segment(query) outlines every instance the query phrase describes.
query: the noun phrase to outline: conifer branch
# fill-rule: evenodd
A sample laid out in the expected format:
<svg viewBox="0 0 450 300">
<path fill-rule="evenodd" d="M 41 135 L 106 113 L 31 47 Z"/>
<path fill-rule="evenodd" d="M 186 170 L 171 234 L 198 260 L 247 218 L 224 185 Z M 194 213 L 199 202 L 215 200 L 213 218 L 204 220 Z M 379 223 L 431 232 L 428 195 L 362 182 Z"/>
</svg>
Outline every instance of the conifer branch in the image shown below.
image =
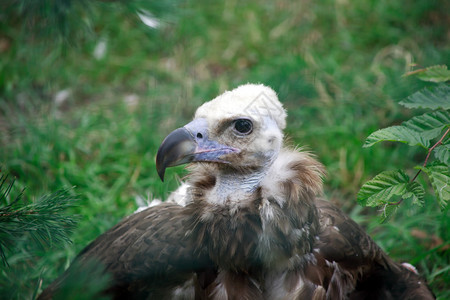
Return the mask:
<svg viewBox="0 0 450 300">
<path fill-rule="evenodd" d="M 69 194 L 69 190 L 63 190 L 47 195 L 41 197 L 36 201 L 29 204 L 25 204 L 21 201 L 23 191 L 11 201 L 9 201 L 9 196 L 14 184 L 13 179 L 8 183 L 8 177 L 3 175 L 0 178 L 0 259 L 5 266 L 7 266 L 7 251 L 12 251 L 19 242 L 25 239 L 31 239 L 35 245 L 42 247 L 49 247 L 71 242 L 69 236 L 76 225 L 76 217 L 66 215 L 63 211 L 75 205 L 75 198 Z"/>
</svg>

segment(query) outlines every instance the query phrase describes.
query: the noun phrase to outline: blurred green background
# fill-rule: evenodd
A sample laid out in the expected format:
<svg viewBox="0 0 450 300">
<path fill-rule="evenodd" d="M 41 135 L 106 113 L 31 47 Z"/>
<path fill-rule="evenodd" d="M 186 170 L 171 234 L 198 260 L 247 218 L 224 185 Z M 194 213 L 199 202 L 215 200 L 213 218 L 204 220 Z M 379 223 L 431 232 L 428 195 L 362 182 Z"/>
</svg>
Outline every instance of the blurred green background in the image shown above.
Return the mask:
<svg viewBox="0 0 450 300">
<path fill-rule="evenodd" d="M 69 212 L 80 216 L 78 227 L 72 236 L 73 244 L 43 249 L 24 242 L 8 255 L 9 268 L 2 266 L 0 276 L 0 299 L 28 299 L 62 273 L 76 254 L 92 240 L 141 205 L 154 198 L 165 198 L 177 185 L 185 171 L 180 167 L 168 170 L 165 183 L 160 182 L 155 169 L 155 154 L 164 136 L 191 119 L 197 106 L 225 91 L 247 82 L 262 83 L 273 87 L 289 112 L 287 132 L 291 144 L 304 146 L 316 153 L 327 169 L 326 197 L 341 207 L 368 230 L 372 236 L 395 260 L 413 263 L 428 281 L 439 299 L 449 299 L 449 243 L 450 239 L 448 211 L 441 213 L 431 193 L 427 196 L 425 207 L 419 208 L 403 203 L 395 217 L 386 224 L 379 225 L 376 209 L 363 209 L 356 205 L 356 195 L 362 183 L 383 170 L 403 168 L 414 174 L 413 166 L 424 161 L 426 152 L 403 145 L 386 143 L 362 149 L 365 138 L 374 130 L 404 121 L 418 112 L 402 108 L 396 103 L 426 84 L 415 79 L 402 77 L 415 63 L 420 67 L 450 63 L 450 2 L 445 0 L 386 0 L 216 1 L 192 0 L 149 3 L 142 1 L 7 1 L 0 5 L 0 171 L 16 177 L 15 192 L 25 189 L 24 200 L 31 201 L 37 196 L 68 187 L 79 197 L 78 206 Z"/>
</svg>

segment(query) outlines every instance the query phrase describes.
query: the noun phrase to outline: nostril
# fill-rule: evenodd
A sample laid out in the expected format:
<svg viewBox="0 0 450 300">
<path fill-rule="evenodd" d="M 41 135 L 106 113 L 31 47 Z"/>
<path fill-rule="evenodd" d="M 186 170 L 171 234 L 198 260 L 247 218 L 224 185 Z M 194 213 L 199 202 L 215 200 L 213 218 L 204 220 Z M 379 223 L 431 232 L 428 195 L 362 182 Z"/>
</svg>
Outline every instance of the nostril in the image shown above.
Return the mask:
<svg viewBox="0 0 450 300">
<path fill-rule="evenodd" d="M 201 133 L 197 133 L 197 138 L 201 139 L 202 137 L 203 139 L 203 135 Z"/>
</svg>

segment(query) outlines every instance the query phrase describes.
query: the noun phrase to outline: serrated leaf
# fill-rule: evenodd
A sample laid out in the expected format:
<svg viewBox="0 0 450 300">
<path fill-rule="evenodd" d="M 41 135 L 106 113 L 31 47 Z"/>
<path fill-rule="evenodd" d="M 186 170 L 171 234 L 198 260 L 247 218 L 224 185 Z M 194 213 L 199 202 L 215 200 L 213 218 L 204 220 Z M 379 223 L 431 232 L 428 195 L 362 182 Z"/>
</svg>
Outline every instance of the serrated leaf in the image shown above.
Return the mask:
<svg viewBox="0 0 450 300">
<path fill-rule="evenodd" d="M 384 141 L 395 141 L 409 144 L 410 146 L 414 146 L 419 145 L 425 148 L 429 148 L 429 140 L 423 137 L 419 133 L 412 129 L 404 126 L 392 126 L 382 129 L 378 130 L 374 132 L 368 136 L 363 147 L 368 147 L 372 146 L 377 143 Z"/>
<path fill-rule="evenodd" d="M 437 82 L 445 82 L 450 80 L 450 70 L 448 70 L 446 65 L 435 65 L 437 66 L 432 66 L 421 70 L 417 73 L 417 77 L 422 80 L 424 81 Z"/>
<path fill-rule="evenodd" d="M 448 166 L 450 165 L 450 144 L 445 144 L 439 146 L 434 149 L 434 154 L 437 159 Z"/>
<path fill-rule="evenodd" d="M 393 205 L 385 204 L 381 212 L 380 217 L 380 223 L 384 223 L 388 221 L 396 211 L 398 207 L 398 205 Z"/>
<path fill-rule="evenodd" d="M 407 199 L 412 198 L 412 203 L 416 205 L 423 206 L 424 202 L 423 198 L 424 200 L 425 191 L 422 185 L 417 182 L 413 181 L 415 182 L 410 182 L 407 187 L 407 191 L 402 197 L 403 199 Z"/>
<path fill-rule="evenodd" d="M 426 88 L 411 95 L 398 103 L 408 108 L 418 108 L 441 109 L 450 109 L 450 86 L 446 84 L 440 84 L 431 88 Z"/>
<path fill-rule="evenodd" d="M 379 174 L 372 179 L 367 182 L 363 185 L 358 193 L 357 198 L 358 203 L 363 206 L 371 206 L 371 207 L 383 205 L 389 202 L 390 199 L 395 196 L 401 196 L 407 192 L 408 192 L 409 177 L 401 170 L 395 171 L 385 171 Z"/>
<path fill-rule="evenodd" d="M 437 199 L 442 210 L 444 210 L 450 200 L 450 171 L 449 166 L 441 164 L 437 164 L 432 166 L 424 167 L 420 167 L 429 177 L 433 188 L 435 192 Z"/>
<path fill-rule="evenodd" d="M 425 139 L 429 140 L 433 139 L 439 135 L 445 127 L 450 127 L 450 111 L 437 111 L 433 112 L 426 113 L 420 116 L 414 117 L 407 121 L 402 123 L 402 125 L 415 131 L 419 133 Z"/>
</svg>

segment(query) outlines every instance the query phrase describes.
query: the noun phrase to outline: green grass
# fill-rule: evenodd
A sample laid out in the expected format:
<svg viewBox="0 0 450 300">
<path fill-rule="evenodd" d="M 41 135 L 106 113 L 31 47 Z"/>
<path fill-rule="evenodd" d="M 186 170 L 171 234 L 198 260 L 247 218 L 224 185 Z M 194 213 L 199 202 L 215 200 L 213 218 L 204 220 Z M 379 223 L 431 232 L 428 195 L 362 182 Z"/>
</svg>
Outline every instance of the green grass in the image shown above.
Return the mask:
<svg viewBox="0 0 450 300">
<path fill-rule="evenodd" d="M 0 38 L 8 44 L 1 52 L 0 73 L 0 169 L 15 176 L 17 191 L 26 186 L 25 197 L 29 199 L 67 187 L 80 197 L 78 205 L 71 213 L 80 215 L 79 225 L 72 237 L 73 244 L 44 250 L 21 244 L 9 257 L 11 267 L 0 271 L 0 294 L 19 299 L 31 298 L 42 276 L 44 287 L 66 268 L 75 255 L 93 239 L 137 208 L 136 198 L 166 197 L 176 186 L 183 168 L 168 170 L 165 184 L 159 181 L 155 168 L 156 150 L 165 135 L 191 119 L 196 107 L 225 90 L 247 82 L 261 82 L 275 88 L 289 112 L 287 133 L 292 143 L 309 147 L 327 167 L 326 195 L 367 228 L 377 242 L 397 260 L 413 262 L 429 281 L 436 294 L 443 300 L 449 297 L 449 251 L 427 241 L 434 235 L 447 245 L 450 240 L 448 211 L 441 214 L 431 194 L 423 209 L 411 208 L 405 202 L 394 219 L 384 225 L 378 225 L 377 211 L 356 207 L 356 194 L 362 183 L 384 169 L 410 168 L 426 156 L 405 146 L 386 143 L 367 149 L 362 148 L 363 140 L 374 130 L 406 120 L 414 113 L 397 105 L 398 101 L 420 88 L 423 82 L 401 76 L 414 63 L 425 66 L 450 62 L 449 42 L 445 22 L 449 4 L 444 1 L 321 1 L 268 1 L 261 4 L 256 1 L 215 1 L 186 1 L 175 7 L 160 29 L 149 29 L 135 15 L 117 5 L 99 4 L 94 7 L 91 33 L 85 37 L 71 40 L 71 47 L 30 34 L 18 21 L 0 25 Z M 107 42 L 107 51 L 102 59 L 96 60 L 91 54 L 100 38 Z M 66 89 L 71 90 L 67 100 L 59 105 L 54 102 L 55 94 Z M 414 237 L 416 228 L 426 233 L 426 239 Z"/>
</svg>

